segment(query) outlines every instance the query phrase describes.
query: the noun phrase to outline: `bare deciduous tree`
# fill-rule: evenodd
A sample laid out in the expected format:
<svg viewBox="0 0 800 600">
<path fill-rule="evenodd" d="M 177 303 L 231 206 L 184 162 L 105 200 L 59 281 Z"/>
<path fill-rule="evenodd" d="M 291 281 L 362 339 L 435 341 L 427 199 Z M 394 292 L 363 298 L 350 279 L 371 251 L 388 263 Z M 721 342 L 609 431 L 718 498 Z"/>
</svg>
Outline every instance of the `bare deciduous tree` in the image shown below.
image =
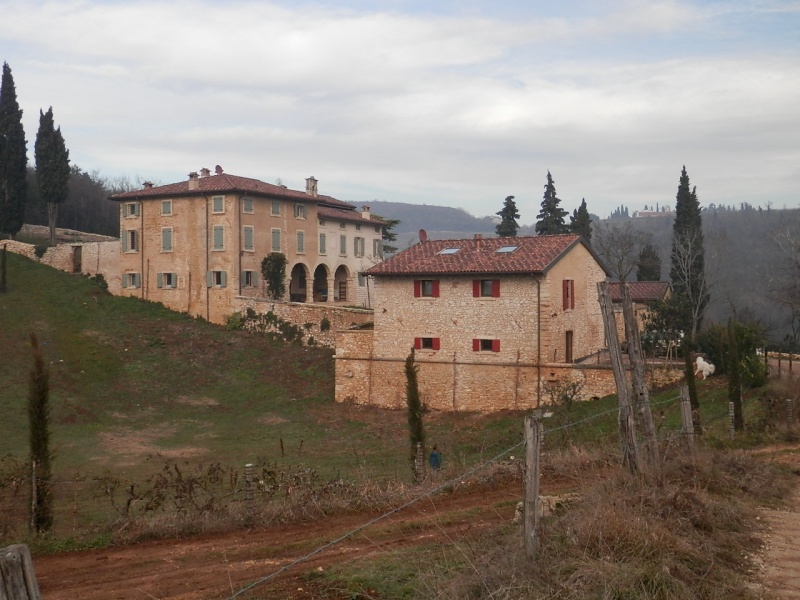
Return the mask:
<svg viewBox="0 0 800 600">
<path fill-rule="evenodd" d="M 592 246 L 610 271 L 613 277 L 621 281 L 626 281 L 630 280 L 637 267 L 638 258 L 642 248 L 650 241 L 650 236 L 642 231 L 638 231 L 630 220 L 624 221 L 611 221 L 598 223 L 594 229 Z"/>
</svg>

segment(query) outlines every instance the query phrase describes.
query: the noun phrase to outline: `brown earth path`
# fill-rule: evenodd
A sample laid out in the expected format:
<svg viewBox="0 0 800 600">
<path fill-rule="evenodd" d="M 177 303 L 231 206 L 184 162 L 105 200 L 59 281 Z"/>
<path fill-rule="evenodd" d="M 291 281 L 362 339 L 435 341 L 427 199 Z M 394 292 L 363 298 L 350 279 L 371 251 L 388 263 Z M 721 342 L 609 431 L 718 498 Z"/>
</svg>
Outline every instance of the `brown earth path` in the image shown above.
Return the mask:
<svg viewBox="0 0 800 600">
<path fill-rule="evenodd" d="M 129 546 L 35 557 L 34 563 L 44 600 L 144 600 L 148 599 L 173 600 L 227 599 L 240 589 L 287 566 L 318 548 L 358 528 L 380 514 L 360 514 L 333 517 L 311 523 L 259 528 L 176 540 L 159 540 Z M 437 495 L 419 502 L 321 552 L 238 598 L 269 598 L 301 600 L 351 598 L 349 594 L 339 593 L 323 580 L 315 584 L 302 575 L 313 570 L 324 570 L 335 564 L 386 552 L 405 546 L 453 541 L 474 536 L 513 517 L 514 505 L 521 497 L 520 483 L 510 482 L 491 489 L 477 489 Z M 762 597 L 779 600 L 800 599 L 800 492 L 799 488 L 783 509 L 763 509 L 766 522 L 765 547 L 760 557 L 763 578 Z M 780 446 L 758 452 L 800 469 L 800 446 Z M 548 489 L 544 486 L 542 494 L 562 493 L 563 486 Z"/>
</svg>

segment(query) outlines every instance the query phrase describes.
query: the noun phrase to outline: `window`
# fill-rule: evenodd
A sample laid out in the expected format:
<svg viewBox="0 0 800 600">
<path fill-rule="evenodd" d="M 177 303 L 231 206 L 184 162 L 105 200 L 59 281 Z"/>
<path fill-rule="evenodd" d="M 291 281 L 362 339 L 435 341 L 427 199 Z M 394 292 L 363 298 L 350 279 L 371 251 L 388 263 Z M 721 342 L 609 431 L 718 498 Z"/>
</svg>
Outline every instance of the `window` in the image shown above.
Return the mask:
<svg viewBox="0 0 800 600">
<path fill-rule="evenodd" d="M 213 226 L 213 251 L 219 251 L 224 250 L 224 226 Z"/>
<path fill-rule="evenodd" d="M 485 279 L 483 280 L 473 280 L 473 297 L 500 297 L 500 281 L 495 279 Z"/>
<path fill-rule="evenodd" d="M 271 231 L 271 237 L 272 241 L 271 248 L 273 252 L 281 252 L 281 230 L 274 227 Z"/>
<path fill-rule="evenodd" d="M 504 246 L 499 248 L 494 252 L 499 253 L 511 253 L 515 251 L 518 247 L 519 246 Z"/>
<path fill-rule="evenodd" d="M 157 273 L 157 288 L 164 288 L 173 289 L 177 287 L 177 275 L 174 273 Z"/>
<path fill-rule="evenodd" d="M 355 226 L 356 230 L 360 231 L 361 229 L 361 224 L 356 224 Z"/>
<path fill-rule="evenodd" d="M 297 234 L 297 253 L 303 253 L 305 252 L 304 243 L 304 232 L 302 231 L 298 231 Z"/>
<path fill-rule="evenodd" d="M 125 230 L 121 236 L 123 252 L 138 252 L 138 231 L 134 230 Z"/>
<path fill-rule="evenodd" d="M 212 199 L 212 212 L 218 214 L 224 212 L 224 196 L 213 196 Z"/>
<path fill-rule="evenodd" d="M 244 213 L 252 214 L 254 212 L 253 203 L 253 199 L 250 197 L 242 197 L 242 209 Z"/>
<path fill-rule="evenodd" d="M 281 214 L 281 205 L 280 201 L 272 201 L 271 206 L 271 215 L 274 216 L 280 216 Z"/>
<path fill-rule="evenodd" d="M 161 242 L 161 252 L 171 252 L 173 249 L 173 231 L 172 227 L 166 227 L 161 230 L 162 237 Z"/>
<path fill-rule="evenodd" d="M 575 308 L 574 284 L 574 280 L 562 280 L 562 291 L 563 309 L 566 310 Z"/>
<path fill-rule="evenodd" d="M 227 271 L 207 271 L 206 282 L 207 287 L 223 287 L 223 288 L 227 286 Z"/>
<path fill-rule="evenodd" d="M 140 273 L 124 273 L 122 277 L 122 288 L 137 288 L 141 287 L 141 280 Z"/>
<path fill-rule="evenodd" d="M 319 237 L 319 254 L 324 255 L 327 253 L 326 246 L 326 234 L 320 232 Z"/>
<path fill-rule="evenodd" d="M 439 297 L 439 280 L 414 280 L 414 297 Z"/>
<path fill-rule="evenodd" d="M 365 250 L 365 238 L 361 237 L 354 237 L 354 255 L 357 257 L 363 257 Z"/>
<path fill-rule="evenodd" d="M 373 239 L 373 257 L 378 258 L 382 258 L 382 254 L 383 246 L 382 240 L 378 239 Z"/>
<path fill-rule="evenodd" d="M 243 249 L 246 251 L 254 251 L 254 226 L 244 226 L 243 231 Z"/>
<path fill-rule="evenodd" d="M 480 352 L 500 352 L 500 340 L 494 339 L 473 339 L 473 351 Z"/>
<path fill-rule="evenodd" d="M 302 204 L 295 204 L 295 211 L 294 209 L 295 218 L 304 219 L 306 218 L 306 206 Z"/>
<path fill-rule="evenodd" d="M 340 255 L 345 256 L 347 255 L 347 238 L 345 235 L 341 235 L 340 238 Z"/>
<path fill-rule="evenodd" d="M 168 216 L 172 215 L 172 200 L 163 200 L 161 204 L 161 212 L 162 216 Z"/>
<path fill-rule="evenodd" d="M 345 229 L 346 227 L 346 225 L 343 221 L 341 224 L 340 222 L 340 226 L 339 224 L 340 229 Z"/>
<path fill-rule="evenodd" d="M 325 220 L 320 218 L 319 221 L 319 226 L 325 226 Z"/>
<path fill-rule="evenodd" d="M 140 207 L 139 203 L 134 202 L 132 203 L 126 203 L 124 206 L 124 217 L 138 217 L 140 214 Z"/>
<path fill-rule="evenodd" d="M 362 273 L 358 273 L 357 278 L 358 276 L 358 283 L 359 287 L 365 287 L 366 285 L 366 278 Z"/>
<path fill-rule="evenodd" d="M 381 231 L 381 230 L 380 226 L 376 226 L 374 227 L 375 233 L 380 233 Z"/>
<path fill-rule="evenodd" d="M 459 252 L 460 248 L 445 248 L 438 252 L 437 254 L 442 255 L 446 255 L 455 254 Z"/>
<path fill-rule="evenodd" d="M 418 350 L 440 350 L 440 338 L 428 337 L 416 337 L 414 340 L 414 348 Z"/>
<path fill-rule="evenodd" d="M 251 270 L 244 270 L 244 287 L 258 287 L 258 272 Z"/>
</svg>

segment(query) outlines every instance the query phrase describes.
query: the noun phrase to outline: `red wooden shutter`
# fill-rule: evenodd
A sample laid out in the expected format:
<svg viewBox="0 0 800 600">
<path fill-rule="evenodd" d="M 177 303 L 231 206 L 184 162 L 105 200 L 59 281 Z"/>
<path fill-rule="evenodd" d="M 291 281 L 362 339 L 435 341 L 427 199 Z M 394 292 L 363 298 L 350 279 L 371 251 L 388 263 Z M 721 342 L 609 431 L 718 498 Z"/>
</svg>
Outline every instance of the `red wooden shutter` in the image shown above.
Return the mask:
<svg viewBox="0 0 800 600">
<path fill-rule="evenodd" d="M 492 280 L 492 297 L 500 297 L 500 280 Z"/>
<path fill-rule="evenodd" d="M 500 350 L 500 340 L 492 340 L 492 351 L 495 352 L 499 352 Z"/>
<path fill-rule="evenodd" d="M 432 296 L 435 297 L 439 297 L 439 280 L 433 280 L 432 283 Z"/>
<path fill-rule="evenodd" d="M 421 293 L 421 284 L 420 280 L 414 280 L 414 297 L 420 297 Z"/>
<path fill-rule="evenodd" d="M 570 304 L 570 308 L 573 309 L 575 308 L 575 297 L 574 284 L 574 280 L 569 280 L 569 290 Z"/>
<path fill-rule="evenodd" d="M 562 305 L 565 310 L 569 308 L 569 280 L 562 280 Z"/>
<path fill-rule="evenodd" d="M 414 346 L 415 350 L 420 350 L 422 347 L 422 342 L 421 338 L 415 336 L 414 341 Z"/>
<path fill-rule="evenodd" d="M 435 350 L 439 350 L 440 348 L 440 338 L 432 338 L 432 349 Z"/>
<path fill-rule="evenodd" d="M 473 280 L 473 297 L 480 297 L 481 288 L 481 284 L 480 280 Z"/>
<path fill-rule="evenodd" d="M 473 339 L 473 351 L 479 351 L 480 349 L 480 339 Z"/>
</svg>

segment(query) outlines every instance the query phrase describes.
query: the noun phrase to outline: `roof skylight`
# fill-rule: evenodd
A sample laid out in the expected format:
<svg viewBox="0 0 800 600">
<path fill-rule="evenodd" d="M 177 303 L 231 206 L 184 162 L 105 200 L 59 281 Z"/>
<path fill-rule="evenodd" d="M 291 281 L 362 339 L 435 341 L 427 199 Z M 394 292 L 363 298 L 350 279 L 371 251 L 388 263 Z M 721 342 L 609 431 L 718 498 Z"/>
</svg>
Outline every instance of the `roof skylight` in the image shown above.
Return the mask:
<svg viewBox="0 0 800 600">
<path fill-rule="evenodd" d="M 459 252 L 460 248 L 444 248 L 436 254 L 442 255 L 457 254 L 455 253 Z"/>
<path fill-rule="evenodd" d="M 509 253 L 513 252 L 518 249 L 518 246 L 504 246 L 497 249 L 495 253 Z"/>
</svg>

